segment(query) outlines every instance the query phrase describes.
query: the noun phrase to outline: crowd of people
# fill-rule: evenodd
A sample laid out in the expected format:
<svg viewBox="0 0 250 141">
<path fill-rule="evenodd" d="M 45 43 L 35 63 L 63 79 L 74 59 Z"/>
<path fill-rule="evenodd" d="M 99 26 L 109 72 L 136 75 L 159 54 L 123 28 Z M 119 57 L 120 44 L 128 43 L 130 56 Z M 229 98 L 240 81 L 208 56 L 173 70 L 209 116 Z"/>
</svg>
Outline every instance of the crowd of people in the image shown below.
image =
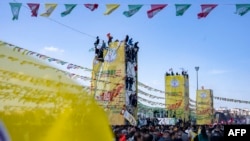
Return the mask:
<svg viewBox="0 0 250 141">
<path fill-rule="evenodd" d="M 139 127 L 140 126 L 122 125 L 112 126 L 113 132 L 115 136 L 115 141 L 224 141 L 224 126 L 219 124 L 211 126 L 212 125 L 191 125 L 190 123 L 186 123 L 182 125 L 175 124 L 177 125 L 147 125 Z"/>
</svg>

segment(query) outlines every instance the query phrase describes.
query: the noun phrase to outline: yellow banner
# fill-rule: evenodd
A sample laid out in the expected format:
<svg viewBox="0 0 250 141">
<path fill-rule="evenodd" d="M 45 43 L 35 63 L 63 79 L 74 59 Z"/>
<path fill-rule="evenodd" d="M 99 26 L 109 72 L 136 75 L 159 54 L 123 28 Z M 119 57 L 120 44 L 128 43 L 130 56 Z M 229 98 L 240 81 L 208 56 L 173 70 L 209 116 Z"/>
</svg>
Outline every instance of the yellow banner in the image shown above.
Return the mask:
<svg viewBox="0 0 250 141">
<path fill-rule="evenodd" d="M 165 79 L 165 92 L 166 104 L 166 108 L 168 112 L 168 117 L 172 117 L 175 115 L 176 118 L 181 118 L 187 120 L 189 115 L 189 110 L 188 106 L 189 102 L 188 80 L 185 76 L 181 75 L 176 75 L 172 76 L 166 76 Z"/>
<path fill-rule="evenodd" d="M 103 109 L 98 106 L 93 98 L 88 95 L 81 86 L 68 77 L 65 73 L 58 71 L 52 67 L 25 54 L 26 49 L 20 48 L 17 51 L 12 49 L 16 46 L 0 41 L 0 116 L 1 134 L 4 139 L 2 140 L 21 141 L 61 141 L 84 140 L 102 140 L 113 141 L 113 135 L 106 115 Z M 25 63 L 19 63 L 24 61 L 31 62 L 31 64 Z M 38 66 L 48 66 L 43 68 L 37 67 Z M 32 65 L 37 63 L 37 66 Z"/>
<path fill-rule="evenodd" d="M 125 75 L 125 60 L 124 43 L 122 42 L 111 42 L 104 56 L 104 62 L 96 62 L 98 63 L 93 65 L 93 68 L 95 72 L 94 75 L 92 72 L 92 91 L 93 95 L 98 102 L 105 110 L 107 112 L 110 124 L 115 125 L 120 125 L 124 124 L 125 121 L 123 115 L 121 114 L 120 113 L 122 109 L 125 104 L 125 93 L 124 95 L 125 81 L 124 79 Z"/>
<path fill-rule="evenodd" d="M 213 111 L 213 103 L 212 90 L 208 89 L 203 89 L 205 90 L 197 90 L 196 99 L 196 114 L 197 124 L 201 125 L 206 124 L 210 124 L 212 123 Z"/>
</svg>

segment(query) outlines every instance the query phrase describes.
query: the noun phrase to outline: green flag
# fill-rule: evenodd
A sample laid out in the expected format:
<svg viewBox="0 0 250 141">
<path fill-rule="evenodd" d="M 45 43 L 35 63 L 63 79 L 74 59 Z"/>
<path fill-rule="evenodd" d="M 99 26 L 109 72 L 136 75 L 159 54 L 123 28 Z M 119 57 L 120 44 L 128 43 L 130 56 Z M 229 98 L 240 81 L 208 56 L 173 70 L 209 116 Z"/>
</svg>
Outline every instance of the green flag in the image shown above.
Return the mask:
<svg viewBox="0 0 250 141">
<path fill-rule="evenodd" d="M 175 4 L 176 10 L 176 16 L 182 16 L 185 12 L 191 5 L 192 4 Z"/>
<path fill-rule="evenodd" d="M 71 13 L 71 12 L 76 6 L 76 4 L 65 4 L 66 11 L 62 12 L 61 15 L 63 17 Z"/>
<path fill-rule="evenodd" d="M 143 5 L 128 5 L 129 9 L 128 11 L 124 11 L 123 14 L 124 15 L 127 17 L 131 17 L 132 16 L 140 10 Z"/>
<path fill-rule="evenodd" d="M 241 16 L 245 15 L 250 9 L 250 4 L 236 4 L 236 12 L 235 13 Z"/>
<path fill-rule="evenodd" d="M 22 5 L 22 3 L 8 3 L 10 4 L 13 16 L 12 20 L 17 20 L 18 18 L 20 9 Z"/>
</svg>

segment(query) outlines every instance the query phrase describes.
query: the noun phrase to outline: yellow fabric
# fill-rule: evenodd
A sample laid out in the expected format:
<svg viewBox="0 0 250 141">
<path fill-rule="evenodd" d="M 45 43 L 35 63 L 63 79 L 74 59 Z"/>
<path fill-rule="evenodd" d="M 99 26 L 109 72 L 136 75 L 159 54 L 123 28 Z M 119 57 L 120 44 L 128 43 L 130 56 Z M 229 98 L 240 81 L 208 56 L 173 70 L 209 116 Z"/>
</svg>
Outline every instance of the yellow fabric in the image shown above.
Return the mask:
<svg viewBox="0 0 250 141">
<path fill-rule="evenodd" d="M 0 121 L 6 127 L 6 131 L 9 135 L 11 141 L 99 141 L 103 140 L 108 141 L 113 141 L 113 134 L 106 115 L 103 109 L 97 105 L 94 99 L 87 94 L 81 86 L 65 75 L 65 73 L 46 64 L 31 56 L 32 52 L 26 50 L 0 41 Z M 36 55 L 33 51 L 34 57 Z"/>
<path fill-rule="evenodd" d="M 120 6 L 119 4 L 106 4 L 106 10 L 104 14 L 105 15 L 109 15 L 110 14 Z"/>
<path fill-rule="evenodd" d="M 195 135 L 199 135 L 198 134 L 192 131 L 191 132 L 191 141 L 194 141 L 194 138 L 197 136 Z"/>
<path fill-rule="evenodd" d="M 57 6 L 57 4 L 45 4 L 46 11 L 39 16 L 48 17 L 49 17 L 55 9 Z"/>
<path fill-rule="evenodd" d="M 198 130 L 198 134 L 202 133 L 201 132 L 201 126 Z"/>
</svg>

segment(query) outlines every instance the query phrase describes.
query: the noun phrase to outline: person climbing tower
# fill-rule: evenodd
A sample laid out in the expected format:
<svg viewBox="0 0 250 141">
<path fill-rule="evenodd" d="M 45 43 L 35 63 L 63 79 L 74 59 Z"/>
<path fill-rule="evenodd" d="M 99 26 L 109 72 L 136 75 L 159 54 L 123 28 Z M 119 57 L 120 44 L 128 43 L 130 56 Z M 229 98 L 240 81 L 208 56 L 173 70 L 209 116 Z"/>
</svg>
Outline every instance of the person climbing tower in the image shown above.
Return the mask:
<svg viewBox="0 0 250 141">
<path fill-rule="evenodd" d="M 130 38 L 128 41 L 128 45 L 132 46 L 133 44 L 133 38 Z"/>
<path fill-rule="evenodd" d="M 106 44 L 104 40 L 102 40 L 102 44 L 101 48 L 104 49 L 108 48 L 107 47 Z"/>
<path fill-rule="evenodd" d="M 129 36 L 127 34 L 124 41 L 126 45 L 129 39 Z"/>
<path fill-rule="evenodd" d="M 132 50 L 132 55 L 131 56 L 132 62 L 136 62 L 137 60 L 137 56 L 139 49 L 138 43 L 140 42 L 136 42 L 134 45 L 133 49 Z"/>
<path fill-rule="evenodd" d="M 96 40 L 94 44 L 95 48 L 98 46 L 100 41 L 99 36 L 98 37 L 97 35 Z"/>
<path fill-rule="evenodd" d="M 110 33 L 107 34 L 108 40 L 108 47 L 112 41 L 113 38 Z"/>
</svg>

